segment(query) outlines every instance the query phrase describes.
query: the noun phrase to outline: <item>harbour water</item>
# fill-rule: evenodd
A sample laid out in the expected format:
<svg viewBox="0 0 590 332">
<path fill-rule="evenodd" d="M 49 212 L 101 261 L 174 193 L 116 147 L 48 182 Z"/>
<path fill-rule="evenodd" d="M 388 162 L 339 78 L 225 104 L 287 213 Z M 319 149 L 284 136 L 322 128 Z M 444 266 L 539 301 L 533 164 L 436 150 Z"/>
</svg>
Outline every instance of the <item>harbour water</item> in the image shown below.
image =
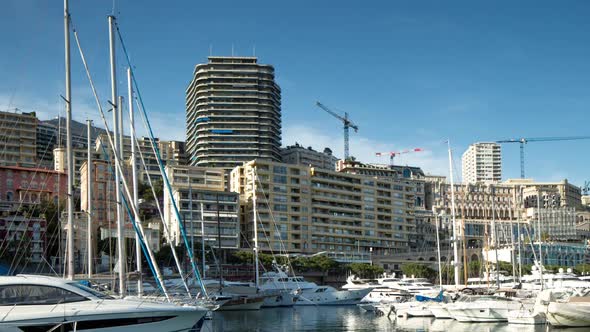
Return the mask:
<svg viewBox="0 0 590 332">
<path fill-rule="evenodd" d="M 355 306 L 324 306 L 318 307 L 306 306 L 304 307 L 263 309 L 256 311 L 214 312 L 212 320 L 207 321 L 201 330 L 205 332 L 227 332 L 231 331 L 260 332 L 320 331 L 324 332 L 357 331 L 438 331 L 453 332 L 457 331 L 488 332 L 539 332 L 544 331 L 575 332 L 589 331 L 589 328 L 565 328 L 553 329 L 549 326 L 542 325 L 532 326 L 503 323 L 462 323 L 452 320 L 445 320 L 430 318 L 388 318 L 384 316 L 377 316 L 373 313 L 365 312 Z"/>
</svg>

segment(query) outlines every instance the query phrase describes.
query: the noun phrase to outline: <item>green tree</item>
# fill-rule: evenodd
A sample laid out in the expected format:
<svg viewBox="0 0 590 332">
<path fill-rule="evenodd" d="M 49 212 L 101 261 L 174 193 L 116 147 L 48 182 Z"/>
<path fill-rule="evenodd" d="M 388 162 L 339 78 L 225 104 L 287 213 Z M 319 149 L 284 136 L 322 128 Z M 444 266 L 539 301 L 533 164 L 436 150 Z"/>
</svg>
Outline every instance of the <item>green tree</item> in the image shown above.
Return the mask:
<svg viewBox="0 0 590 332">
<path fill-rule="evenodd" d="M 479 277 L 481 274 L 482 270 L 482 266 L 480 261 L 479 260 L 477 261 L 472 261 L 468 263 L 468 277 Z"/>
<path fill-rule="evenodd" d="M 405 263 L 407 264 L 402 264 L 401 269 L 403 273 L 407 276 L 413 276 L 417 278 L 423 278 L 434 279 L 437 275 L 436 271 L 428 266 L 424 264 L 412 263 Z"/>
<path fill-rule="evenodd" d="M 372 265 L 365 263 L 352 263 L 347 266 L 353 274 L 361 278 L 375 278 L 384 273 L 384 269 L 381 267 L 376 265 Z"/>
<path fill-rule="evenodd" d="M 59 217 L 62 211 L 64 211 L 66 207 L 65 201 L 60 202 L 59 205 L 50 200 L 46 200 L 41 202 L 40 207 L 40 211 L 44 211 L 43 216 L 46 221 L 46 243 L 47 241 L 46 257 L 59 256 L 59 235 L 61 231 L 61 227 Z"/>
<path fill-rule="evenodd" d="M 590 273 L 590 264 L 580 264 L 574 267 L 574 272 L 579 275 L 586 275 Z"/>
<path fill-rule="evenodd" d="M 512 273 L 512 264 L 507 262 L 501 261 L 498 262 L 498 267 L 500 271 L 505 271 L 511 273 Z M 492 265 L 495 266 L 495 265 L 496 264 Z"/>
</svg>

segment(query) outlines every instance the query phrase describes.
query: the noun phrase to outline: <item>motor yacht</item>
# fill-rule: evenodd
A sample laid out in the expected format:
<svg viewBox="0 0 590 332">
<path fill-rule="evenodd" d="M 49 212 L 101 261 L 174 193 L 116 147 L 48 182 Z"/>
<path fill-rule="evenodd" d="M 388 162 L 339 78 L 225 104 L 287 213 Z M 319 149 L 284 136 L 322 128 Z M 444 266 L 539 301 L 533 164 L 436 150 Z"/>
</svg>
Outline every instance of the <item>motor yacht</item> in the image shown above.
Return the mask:
<svg viewBox="0 0 590 332">
<path fill-rule="evenodd" d="M 144 332 L 157 331 L 189 331 L 197 326 L 199 322 L 211 308 L 195 306 L 182 306 L 166 303 L 157 303 L 144 300 L 117 299 L 104 294 L 83 285 L 78 282 L 52 277 L 28 275 L 18 275 L 16 276 L 0 277 L 0 330 L 9 332 L 14 331 L 26 331 L 77 330 L 103 332 L 109 332 L 140 331 Z"/>
<path fill-rule="evenodd" d="M 586 327 L 590 326 L 590 292 L 584 290 L 580 292 L 573 290 L 570 294 L 558 294 L 552 293 L 549 303 L 546 310 L 547 321 L 553 326 L 560 327 Z"/>
<path fill-rule="evenodd" d="M 259 286 L 262 291 L 287 289 L 291 291 L 299 297 L 294 305 L 352 305 L 359 304 L 364 297 L 372 291 L 371 287 L 353 290 L 338 290 L 330 286 L 319 286 L 315 283 L 306 281 L 303 277 L 297 276 L 290 277 L 278 267 L 276 272 L 273 271 L 264 273 L 260 278 Z"/>
<path fill-rule="evenodd" d="M 452 317 L 458 321 L 463 322 L 504 322 L 508 321 L 508 314 L 510 311 L 519 310 L 521 307 L 521 302 L 514 299 L 500 296 L 488 295 L 482 296 L 471 296 L 466 298 L 462 301 L 447 305 L 446 307 Z"/>
</svg>

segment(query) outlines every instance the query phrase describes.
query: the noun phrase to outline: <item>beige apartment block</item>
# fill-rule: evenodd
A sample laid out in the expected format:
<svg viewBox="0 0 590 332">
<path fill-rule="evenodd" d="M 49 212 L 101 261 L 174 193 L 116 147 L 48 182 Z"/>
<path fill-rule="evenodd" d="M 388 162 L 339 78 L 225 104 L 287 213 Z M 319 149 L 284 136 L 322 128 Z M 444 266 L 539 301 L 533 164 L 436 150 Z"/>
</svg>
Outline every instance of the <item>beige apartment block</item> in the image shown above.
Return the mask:
<svg viewBox="0 0 590 332">
<path fill-rule="evenodd" d="M 331 252 L 351 253 L 356 251 L 380 253 L 391 253 L 407 250 L 410 237 L 415 231 L 415 210 L 424 208 L 416 205 L 417 182 L 407 179 L 399 179 L 392 177 L 379 177 L 339 172 L 304 166 L 266 161 L 253 160 L 231 171 L 230 190 L 240 194 L 243 207 L 242 230 L 250 243 L 254 237 L 254 223 L 253 198 L 256 194 L 259 245 L 262 251 L 282 251 L 294 253 L 315 253 L 324 251 Z"/>
<path fill-rule="evenodd" d="M 37 134 L 36 130 L 38 121 L 35 112 L 26 113 L 15 109 L 15 112 L 0 112 L 0 128 L 2 148 L 0 151 L 0 165 L 7 166 L 36 167 L 36 144 Z"/>
<path fill-rule="evenodd" d="M 217 249 L 221 242 L 221 249 L 238 249 L 240 244 L 239 197 L 237 193 L 224 191 L 224 182 L 225 170 L 218 168 L 210 168 L 191 166 L 172 166 L 168 165 L 166 171 L 172 191 L 172 196 L 182 220 L 178 220 L 171 197 L 168 190 L 164 190 L 164 214 L 165 222 L 170 232 L 171 239 L 178 244 L 182 243 L 181 224 L 190 243 L 200 243 L 204 241 L 206 245 Z"/>
<path fill-rule="evenodd" d="M 149 137 L 138 137 L 136 145 L 136 166 L 138 170 L 138 180 L 141 182 L 147 182 L 148 175 L 153 182 L 161 180 L 161 174 L 158 161 L 153 146 Z M 184 142 L 178 141 L 162 141 L 155 137 L 156 143 L 160 157 L 164 165 L 179 165 L 186 164 L 186 156 L 184 148 Z M 100 134 L 95 142 L 95 146 L 96 152 L 101 154 L 102 159 L 109 160 L 111 155 L 109 142 L 106 134 Z M 123 141 L 123 158 L 127 164 L 131 163 L 131 136 L 124 136 Z M 145 168 L 142 162 L 142 156 L 145 163 Z"/>
<path fill-rule="evenodd" d="M 73 153 L 74 167 L 74 182 L 77 187 L 81 182 L 81 174 L 80 170 L 82 166 L 82 164 L 87 162 L 88 158 L 88 150 L 85 148 L 72 148 Z M 67 163 L 67 157 L 66 148 L 61 147 L 53 149 L 54 161 L 54 170 L 60 172 L 66 173 L 68 168 Z M 93 160 L 97 160 L 101 159 L 101 153 L 97 152 L 92 152 L 93 156 L 92 155 Z"/>
<path fill-rule="evenodd" d="M 531 179 L 510 179 L 504 182 L 504 183 L 512 185 L 520 189 L 524 199 L 525 207 L 537 207 L 537 196 L 540 194 L 541 207 L 547 208 L 566 207 L 572 207 L 579 211 L 583 209 L 582 198 L 582 192 L 581 188 L 570 183 L 565 179 L 561 181 L 551 182 L 536 182 Z"/>
<path fill-rule="evenodd" d="M 281 149 L 281 154 L 282 162 L 290 164 L 294 164 L 318 168 L 333 170 L 335 169 L 338 159 L 332 154 L 332 150 L 328 148 L 324 148 L 323 152 L 317 151 L 309 147 L 305 148 L 297 143 L 294 145 L 288 146 Z"/>
</svg>

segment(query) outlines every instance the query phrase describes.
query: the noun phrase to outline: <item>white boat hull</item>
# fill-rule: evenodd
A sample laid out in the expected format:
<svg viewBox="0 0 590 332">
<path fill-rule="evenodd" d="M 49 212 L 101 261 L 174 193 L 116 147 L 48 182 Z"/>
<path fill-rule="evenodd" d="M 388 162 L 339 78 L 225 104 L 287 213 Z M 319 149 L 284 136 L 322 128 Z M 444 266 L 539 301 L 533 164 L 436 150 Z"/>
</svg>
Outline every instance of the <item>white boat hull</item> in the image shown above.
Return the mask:
<svg viewBox="0 0 590 332">
<path fill-rule="evenodd" d="M 375 303 L 361 303 L 356 305 L 363 310 L 369 312 L 375 312 L 376 310 Z"/>
<path fill-rule="evenodd" d="M 358 290 L 338 291 L 316 293 L 313 289 L 309 291 L 305 290 L 302 291 L 298 300 L 295 304 L 296 306 L 311 305 L 354 305 L 359 304 L 364 297 L 372 290 L 370 289 L 362 289 Z"/>
<path fill-rule="evenodd" d="M 512 324 L 527 325 L 535 325 L 544 324 L 547 322 L 545 314 L 541 312 L 532 312 L 528 310 L 522 310 L 518 311 L 513 311 L 509 313 L 508 318 L 508 323 Z"/>
<path fill-rule="evenodd" d="M 590 303 L 586 302 L 578 303 L 563 303 L 551 302 L 547 309 L 547 319 L 551 325 L 558 327 L 581 327 L 590 326 Z"/>
<path fill-rule="evenodd" d="M 450 315 L 456 320 L 460 322 L 508 322 L 508 314 L 509 310 L 504 308 L 493 309 L 491 308 L 474 308 L 468 309 L 465 308 L 461 309 L 449 309 Z"/>
<path fill-rule="evenodd" d="M 451 319 L 453 318 L 450 314 L 448 310 L 443 305 L 433 306 L 430 306 L 430 310 L 436 319 Z"/>
<path fill-rule="evenodd" d="M 286 292 L 277 295 L 273 295 L 265 297 L 264 302 L 261 308 L 280 307 L 289 307 L 294 306 L 298 299 L 298 296 L 292 293 Z"/>
<path fill-rule="evenodd" d="M 37 311 L 49 312 L 52 308 L 39 308 L 44 306 L 22 306 L 13 310 L 7 316 L 21 319 L 0 323 L 0 330 L 10 332 L 23 331 L 23 327 L 47 330 L 59 325 L 67 328 L 92 332 L 123 332 L 140 331 L 144 332 L 189 331 L 205 316 L 207 310 L 178 310 L 173 312 L 169 311 L 151 311 L 115 313 L 108 314 L 101 312 L 93 314 L 91 310 L 74 310 L 53 305 L 56 316 L 38 318 L 34 317 L 26 318 L 26 313 L 22 314 L 14 310 L 29 310 L 28 316 L 34 316 Z M 0 311 L 0 315 L 4 316 L 10 307 Z M 55 331 L 61 331 L 58 327 Z"/>
<path fill-rule="evenodd" d="M 258 297 L 256 298 L 239 298 L 231 299 L 222 304 L 217 311 L 233 311 L 254 310 L 260 310 L 260 309 L 264 303 L 264 297 Z"/>
</svg>

